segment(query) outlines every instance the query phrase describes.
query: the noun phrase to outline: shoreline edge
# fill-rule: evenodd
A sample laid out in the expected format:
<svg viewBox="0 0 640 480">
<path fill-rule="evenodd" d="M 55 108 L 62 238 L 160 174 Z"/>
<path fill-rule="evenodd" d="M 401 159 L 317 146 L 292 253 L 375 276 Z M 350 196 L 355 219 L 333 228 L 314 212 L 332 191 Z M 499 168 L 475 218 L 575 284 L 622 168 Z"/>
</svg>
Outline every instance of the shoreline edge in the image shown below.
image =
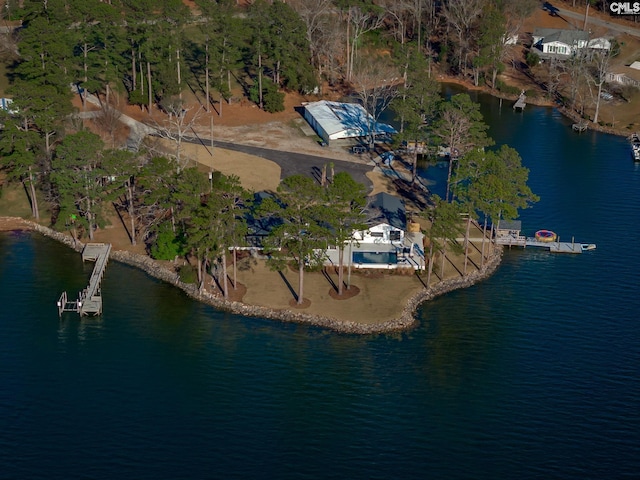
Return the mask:
<svg viewBox="0 0 640 480">
<path fill-rule="evenodd" d="M 502 260 L 503 248 L 496 246 L 495 251 L 482 268 L 464 277 L 445 280 L 428 289 L 422 289 L 411 296 L 398 317 L 376 324 L 366 324 L 282 309 L 276 309 L 227 300 L 204 291 L 200 292 L 194 284 L 187 284 L 180 281 L 175 272 L 169 270 L 147 255 L 136 254 L 125 250 L 111 250 L 110 258 L 118 262 L 141 270 L 150 276 L 180 289 L 193 299 L 226 312 L 247 317 L 256 317 L 325 328 L 340 333 L 364 335 L 387 333 L 407 330 L 416 326 L 417 322 L 416 313 L 421 304 L 452 291 L 469 287 L 489 277 L 496 271 Z M 73 240 L 70 236 L 34 222 L 17 217 L 0 217 L 0 220 L 9 224 L 5 231 L 19 230 L 34 231 L 46 237 L 57 241 L 80 253 L 84 246 L 83 242 Z"/>
</svg>

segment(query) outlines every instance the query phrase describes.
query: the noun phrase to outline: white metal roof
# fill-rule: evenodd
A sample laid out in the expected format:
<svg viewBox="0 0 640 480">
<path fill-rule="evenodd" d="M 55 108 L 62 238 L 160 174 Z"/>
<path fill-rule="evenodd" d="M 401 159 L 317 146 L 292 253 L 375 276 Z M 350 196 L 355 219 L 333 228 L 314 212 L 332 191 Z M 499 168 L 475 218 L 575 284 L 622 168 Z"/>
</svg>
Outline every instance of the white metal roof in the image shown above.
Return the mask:
<svg viewBox="0 0 640 480">
<path fill-rule="evenodd" d="M 389 125 L 377 122 L 366 111 L 360 104 L 351 103 L 334 102 L 324 100 L 307 104 L 305 108 L 314 119 L 324 130 L 332 140 L 342 138 L 365 136 L 369 133 L 371 126 L 376 134 L 390 134 L 397 133 L 395 129 Z"/>
</svg>

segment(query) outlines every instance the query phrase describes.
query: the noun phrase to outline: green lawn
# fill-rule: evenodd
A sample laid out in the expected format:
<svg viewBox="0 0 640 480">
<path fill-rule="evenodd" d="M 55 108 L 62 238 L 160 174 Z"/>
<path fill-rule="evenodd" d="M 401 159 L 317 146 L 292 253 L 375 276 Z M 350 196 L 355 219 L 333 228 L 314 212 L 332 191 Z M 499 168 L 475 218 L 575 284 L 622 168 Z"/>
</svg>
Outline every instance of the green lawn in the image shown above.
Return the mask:
<svg viewBox="0 0 640 480">
<path fill-rule="evenodd" d="M 18 183 L 12 183 L 10 184 L 4 183 L 0 190 L 0 216 L 11 216 L 31 219 L 31 208 L 28 197 L 22 184 Z M 41 217 L 49 215 L 46 202 L 41 198 L 41 191 L 38 196 Z"/>
</svg>

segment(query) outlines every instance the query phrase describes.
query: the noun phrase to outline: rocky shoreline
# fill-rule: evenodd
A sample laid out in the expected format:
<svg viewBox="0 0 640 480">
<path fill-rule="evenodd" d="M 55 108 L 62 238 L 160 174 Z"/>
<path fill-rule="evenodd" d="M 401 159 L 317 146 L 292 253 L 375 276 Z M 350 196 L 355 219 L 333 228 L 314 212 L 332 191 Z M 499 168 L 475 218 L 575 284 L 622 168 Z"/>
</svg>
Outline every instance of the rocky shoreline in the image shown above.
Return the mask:
<svg viewBox="0 0 640 480">
<path fill-rule="evenodd" d="M 311 325 L 330 329 L 336 332 L 361 335 L 376 334 L 405 330 L 414 327 L 417 322 L 415 314 L 420 305 L 424 302 L 451 291 L 471 286 L 486 278 L 495 272 L 501 261 L 503 249 L 497 248 L 494 255 L 487 262 L 482 269 L 464 277 L 444 281 L 431 288 L 418 292 L 410 298 L 399 317 L 374 325 L 364 324 L 288 310 L 274 309 L 226 300 L 208 292 L 200 292 L 194 284 L 187 284 L 180 281 L 176 273 L 147 256 L 121 250 L 112 250 L 109 257 L 116 261 L 140 269 L 152 277 L 178 287 L 193 299 L 231 313 L 249 317 L 259 317 L 288 322 Z M 31 230 L 57 241 L 80 253 L 85 245 L 65 234 L 31 221 L 13 217 L 0 218 L 5 230 Z"/>
</svg>

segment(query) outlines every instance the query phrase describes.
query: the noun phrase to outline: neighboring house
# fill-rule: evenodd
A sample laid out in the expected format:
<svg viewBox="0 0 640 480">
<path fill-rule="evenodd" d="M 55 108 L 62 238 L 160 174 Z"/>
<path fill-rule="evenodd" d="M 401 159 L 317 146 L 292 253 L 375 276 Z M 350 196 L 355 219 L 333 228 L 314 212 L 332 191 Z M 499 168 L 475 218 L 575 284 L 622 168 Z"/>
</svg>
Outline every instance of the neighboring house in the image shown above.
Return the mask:
<svg viewBox="0 0 640 480">
<path fill-rule="evenodd" d="M 566 58 L 574 54 L 579 50 L 587 48 L 601 50 L 609 50 L 611 47 L 611 41 L 603 37 L 591 38 L 589 32 L 578 30 L 550 29 L 551 28 L 536 28 L 533 33 L 533 41 L 532 46 L 540 50 L 542 54 L 562 58 Z"/>
<path fill-rule="evenodd" d="M 640 62 L 637 61 L 628 66 L 624 66 L 607 73 L 606 77 L 606 81 L 620 84 L 633 86 L 640 89 Z"/>
<path fill-rule="evenodd" d="M 327 144 L 332 140 L 349 138 L 368 137 L 372 131 L 374 135 L 386 135 L 398 133 L 392 126 L 382 123 L 376 122 L 372 116 L 358 103 L 345 103 L 322 100 L 304 105 L 304 118 L 314 130 Z"/>
</svg>

